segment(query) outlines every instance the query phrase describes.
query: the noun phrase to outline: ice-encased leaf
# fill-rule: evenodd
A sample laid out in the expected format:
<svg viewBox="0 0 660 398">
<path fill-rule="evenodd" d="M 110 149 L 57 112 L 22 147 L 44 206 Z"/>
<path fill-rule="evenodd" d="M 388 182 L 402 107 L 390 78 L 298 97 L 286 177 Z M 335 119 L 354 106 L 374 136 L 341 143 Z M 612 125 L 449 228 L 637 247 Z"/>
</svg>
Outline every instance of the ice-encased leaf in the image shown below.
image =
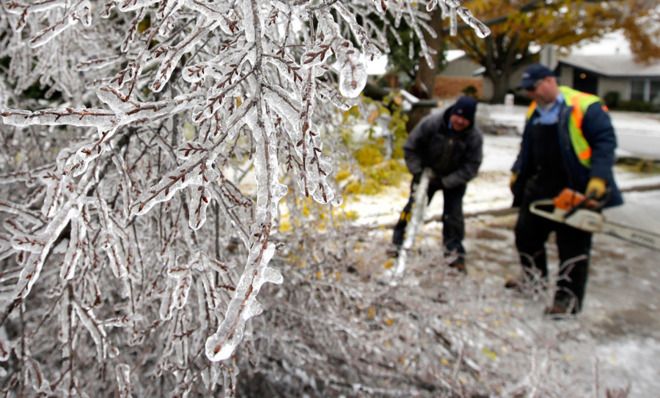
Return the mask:
<svg viewBox="0 0 660 398">
<path fill-rule="evenodd" d="M 275 89 L 264 92 L 264 101 L 281 116 L 292 126 L 298 126 L 300 119 L 300 113 L 301 105 L 300 100 L 287 93 L 281 89 Z"/>
<path fill-rule="evenodd" d="M 209 194 L 205 190 L 204 186 L 192 186 L 190 192 L 190 208 L 191 212 L 189 221 L 189 225 L 192 230 L 199 230 L 204 224 L 206 220 L 206 212 L 208 205 L 210 202 Z"/>
<path fill-rule="evenodd" d="M 181 41 L 180 45 L 178 47 L 168 48 L 161 63 L 155 79 L 150 86 L 150 89 L 155 92 L 159 92 L 164 89 L 173 72 L 178 65 L 182 57 L 192 49 L 196 44 L 195 38 L 201 36 L 207 32 L 207 27 L 202 26 L 205 22 L 205 18 L 200 18 L 194 31 L 190 33 L 188 37 Z"/>
<path fill-rule="evenodd" d="M 131 207 L 131 213 L 135 216 L 140 216 L 150 211 L 156 204 L 170 200 L 178 191 L 192 185 L 205 185 L 204 165 L 207 161 L 207 153 L 200 153 L 191 156 L 181 165 L 171 172 L 163 176 L 159 181 L 140 196 Z"/>
<path fill-rule="evenodd" d="M 173 306 L 177 309 L 182 309 L 186 305 L 188 298 L 189 293 L 193 282 L 192 275 L 188 273 L 183 277 L 176 279 L 176 286 L 173 293 L 174 301 Z"/>
<path fill-rule="evenodd" d="M 368 77 L 365 64 L 359 58 L 358 54 L 353 53 L 348 57 L 341 67 L 339 74 L 339 92 L 345 97 L 350 98 L 354 98 L 358 97 L 366 85 Z"/>
<path fill-rule="evenodd" d="M 110 147 L 106 144 L 114 135 L 117 130 L 116 128 L 112 128 L 112 129 L 101 131 L 99 140 L 85 144 L 76 151 L 73 155 L 65 160 L 63 172 L 71 175 L 74 177 L 79 176 L 86 172 L 91 162 L 95 160 L 105 152 L 110 150 Z"/>
</svg>

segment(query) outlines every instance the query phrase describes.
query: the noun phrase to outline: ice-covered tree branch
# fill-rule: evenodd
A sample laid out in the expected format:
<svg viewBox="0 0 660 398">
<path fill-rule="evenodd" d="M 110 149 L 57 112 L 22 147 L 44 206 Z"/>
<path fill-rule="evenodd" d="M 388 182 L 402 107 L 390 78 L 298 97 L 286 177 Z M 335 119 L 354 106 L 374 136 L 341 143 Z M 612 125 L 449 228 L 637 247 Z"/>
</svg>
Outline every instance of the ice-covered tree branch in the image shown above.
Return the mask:
<svg viewBox="0 0 660 398">
<path fill-rule="evenodd" d="M 425 12 L 439 5 L 455 25 L 457 16 L 481 29 L 459 2 L 434 0 L 418 5 L 396 1 L 305 1 L 109 0 L 93 2 L 87 0 L 3 1 L 0 23 L 0 108 L 4 161 L 0 169 L 0 259 L 4 270 L 13 270 L 2 281 L 3 324 L 17 322 L 16 308 L 26 312 L 21 336 L 0 337 L 0 353 L 13 350 L 19 361 L 31 361 L 47 370 L 36 390 L 50 395 L 116 385 L 120 394 L 159 395 L 157 385 L 177 386 L 182 394 L 200 380 L 208 392 L 230 389 L 236 373 L 232 360 L 252 317 L 262 312 L 257 297 L 263 283 L 280 283 L 283 275 L 269 263 L 275 253 L 274 234 L 280 201 L 290 190 L 325 204 L 341 201 L 332 184 L 332 152 L 324 148 L 333 113 L 353 106 L 366 83 L 366 61 L 388 50 L 386 38 L 373 19 L 394 27 L 403 22 L 426 31 Z M 17 364 L 8 364 L 9 377 L 16 383 L 25 383 Z M 61 317 L 45 317 L 40 308 L 48 300 Z M 94 373 L 105 374 L 110 367 L 112 378 L 90 377 Z M 57 357 L 47 354 L 54 346 L 62 353 Z M 242 181 L 247 171 L 254 188 Z M 160 378 L 160 383 L 144 383 L 148 378 Z M 420 55 L 430 59 L 427 49 Z"/>
</svg>

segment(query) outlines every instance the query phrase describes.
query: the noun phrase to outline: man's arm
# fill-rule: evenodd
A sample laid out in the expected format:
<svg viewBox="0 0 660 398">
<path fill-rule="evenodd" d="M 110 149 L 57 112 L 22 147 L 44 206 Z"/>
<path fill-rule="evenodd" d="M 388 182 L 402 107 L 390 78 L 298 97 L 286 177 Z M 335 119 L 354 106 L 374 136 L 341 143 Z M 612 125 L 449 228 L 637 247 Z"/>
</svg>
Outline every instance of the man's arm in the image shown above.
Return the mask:
<svg viewBox="0 0 660 398">
<path fill-rule="evenodd" d="M 442 184 L 444 188 L 453 188 L 457 186 L 465 184 L 476 176 L 483 159 L 483 138 L 481 132 L 475 128 L 475 131 L 465 144 L 467 144 L 464 163 L 453 172 L 442 178 Z"/>
<path fill-rule="evenodd" d="M 428 139 L 434 128 L 436 128 L 436 115 L 431 115 L 422 119 L 413 129 L 404 145 L 404 156 L 406 164 L 411 174 L 415 175 L 420 174 L 423 170 L 423 160 L 421 155 L 425 146 L 427 145 Z"/>
<path fill-rule="evenodd" d="M 595 103 L 590 106 L 585 114 L 582 127 L 584 135 L 592 150 L 591 163 L 591 170 L 590 177 L 596 177 L 601 178 L 607 181 L 612 178 L 613 168 L 615 160 L 615 150 L 617 145 L 615 133 L 609 114 L 603 109 L 601 103 Z"/>
</svg>

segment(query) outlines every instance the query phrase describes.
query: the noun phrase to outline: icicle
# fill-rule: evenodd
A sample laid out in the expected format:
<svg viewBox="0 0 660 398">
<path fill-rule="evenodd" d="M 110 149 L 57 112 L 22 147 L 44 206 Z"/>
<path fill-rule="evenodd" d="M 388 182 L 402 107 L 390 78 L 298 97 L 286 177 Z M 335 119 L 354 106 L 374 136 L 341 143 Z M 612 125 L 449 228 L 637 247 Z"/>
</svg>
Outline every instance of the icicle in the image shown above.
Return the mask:
<svg viewBox="0 0 660 398">
<path fill-rule="evenodd" d="M 120 398 L 128 398 L 132 397 L 131 391 L 130 372 L 130 368 L 128 364 L 121 363 L 116 366 L 115 371 L 118 390 Z"/>
<path fill-rule="evenodd" d="M 3 123 L 23 127 L 34 125 L 64 125 L 86 127 L 108 127 L 114 125 L 116 121 L 115 115 L 104 109 L 80 109 L 67 108 L 63 109 L 52 109 L 36 111 L 12 110 L 3 110 L 2 115 Z"/>
<path fill-rule="evenodd" d="M 259 289 L 264 282 L 279 280 L 272 271 L 267 271 L 267 266 L 275 252 L 275 244 L 268 243 L 266 249 L 262 251 L 261 245 L 254 245 L 251 250 L 246 268 L 240 279 L 234 296 L 228 306 L 225 318 L 214 335 L 210 336 L 206 342 L 206 355 L 212 361 L 219 361 L 227 359 L 231 356 L 237 346 L 242 340 L 245 327 L 245 322 L 260 311 L 260 305 L 256 300 Z M 265 281 L 264 277 L 270 279 Z M 259 262 L 255 263 L 259 257 Z"/>
<path fill-rule="evenodd" d="M 118 6 L 118 9 L 123 12 L 134 11 L 143 8 L 151 6 L 151 5 L 159 2 L 162 0 L 115 0 Z"/>
<path fill-rule="evenodd" d="M 253 43 L 256 41 L 255 24 L 259 22 L 254 20 L 254 18 L 251 0 L 243 0 L 239 1 L 243 18 L 243 22 L 242 26 L 244 27 L 246 41 L 249 43 Z"/>
<path fill-rule="evenodd" d="M 474 17 L 468 9 L 464 7 L 459 7 L 457 10 L 458 14 L 465 23 L 472 27 L 475 32 L 479 38 L 484 38 L 488 36 L 491 32 L 489 28 L 483 23 Z"/>
<path fill-rule="evenodd" d="M 450 35 L 452 36 L 456 36 L 457 34 L 458 23 L 457 20 L 457 15 L 456 8 L 452 7 L 450 10 L 449 16 L 450 20 Z"/>
<path fill-rule="evenodd" d="M 78 317 L 81 321 L 84 327 L 86 328 L 95 344 L 97 351 L 97 361 L 103 361 L 106 357 L 106 353 L 105 340 L 106 334 L 104 329 L 98 323 L 92 311 L 83 309 L 77 302 L 72 302 L 73 306 Z"/>
<path fill-rule="evenodd" d="M 10 355 L 11 350 L 11 346 L 10 344 L 6 339 L 5 333 L 0 333 L 0 362 L 6 362 L 8 359 Z"/>
<path fill-rule="evenodd" d="M 411 219 L 406 228 L 405 235 L 405 239 L 400 250 L 393 276 L 399 278 L 402 276 L 406 268 L 407 253 L 412 249 L 419 227 L 423 223 L 424 215 L 427 204 L 427 192 L 431 173 L 430 169 L 425 169 L 415 192 L 414 201 L 411 211 Z"/>
<path fill-rule="evenodd" d="M 52 395 L 52 391 L 50 387 L 50 383 L 45 378 L 38 362 L 31 358 L 26 360 L 27 374 L 32 381 L 31 385 L 35 392 L 39 395 Z"/>
<path fill-rule="evenodd" d="M 340 2 L 336 2 L 333 6 L 335 10 L 337 10 L 339 15 L 345 20 L 361 47 L 363 52 L 368 58 L 372 59 L 381 55 L 381 53 L 373 43 L 369 36 L 363 27 L 357 23 L 355 15 L 348 10 L 345 5 Z"/>
<path fill-rule="evenodd" d="M 70 339 L 71 317 L 72 308 L 71 308 L 68 294 L 64 294 L 59 305 L 59 318 L 60 328 L 58 334 L 58 339 L 64 347 L 68 347 L 68 343 Z"/>
<path fill-rule="evenodd" d="M 103 245 L 103 249 L 106 253 L 108 258 L 111 271 L 116 278 L 124 279 L 128 277 L 128 266 L 124 250 L 116 236 L 116 235 L 110 233 L 106 233 L 106 237 Z"/>
<path fill-rule="evenodd" d="M 175 304 L 173 295 L 174 293 L 174 281 L 170 280 L 168 283 L 168 287 L 165 293 L 162 297 L 161 305 L 160 306 L 159 313 L 160 319 L 164 321 L 169 320 L 172 318 L 174 310 L 174 304 Z"/>
<path fill-rule="evenodd" d="M 62 267 L 60 271 L 60 278 L 63 280 L 69 280 L 74 278 L 76 266 L 82 255 L 82 249 L 80 241 L 80 238 L 85 236 L 85 226 L 75 218 L 71 220 L 70 235 L 68 247 L 67 251 L 65 255 Z"/>
<path fill-rule="evenodd" d="M 77 217 L 79 213 L 77 208 L 72 207 L 68 203 L 67 206 L 59 211 L 44 230 L 39 234 L 40 240 L 44 242 L 44 246 L 39 252 L 28 255 L 23 265 L 19 279 L 16 284 L 13 296 L 17 298 L 25 298 L 30 292 L 34 284 L 39 278 L 45 259 L 48 255 L 52 246 L 71 219 Z"/>
</svg>

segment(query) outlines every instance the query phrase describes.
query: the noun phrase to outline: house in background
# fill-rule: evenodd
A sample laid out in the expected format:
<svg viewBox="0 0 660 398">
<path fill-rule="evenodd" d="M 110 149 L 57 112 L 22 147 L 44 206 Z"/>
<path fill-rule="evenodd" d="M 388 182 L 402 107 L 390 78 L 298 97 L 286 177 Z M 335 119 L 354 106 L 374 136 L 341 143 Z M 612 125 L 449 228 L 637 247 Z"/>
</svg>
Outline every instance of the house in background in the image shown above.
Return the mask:
<svg viewBox="0 0 660 398">
<path fill-rule="evenodd" d="M 643 64 L 635 62 L 626 39 L 621 32 L 612 32 L 594 41 L 584 41 L 570 48 L 570 55 L 562 56 L 556 46 L 549 45 L 539 49 L 531 62 L 539 62 L 555 70 L 560 84 L 572 86 L 579 90 L 593 93 L 607 100 L 607 93 L 617 93 L 619 102 L 635 101 L 660 106 L 660 63 Z M 457 54 L 447 58 L 446 68 L 438 75 L 435 87 L 435 95 L 439 98 L 457 96 L 465 86 L 472 85 L 478 88 L 478 97 L 485 101 L 491 100 L 493 95 L 492 83 L 483 74 L 484 68 L 470 60 L 461 50 L 454 50 Z M 509 84 L 511 91 L 517 86 L 526 65 L 521 65 L 510 75 Z"/>
<path fill-rule="evenodd" d="M 492 86 L 488 80 L 483 78 L 482 73 L 483 67 L 476 63 L 466 56 L 464 51 L 460 50 L 448 50 L 446 56 L 446 65 L 442 72 L 436 76 L 433 93 L 434 97 L 439 98 L 454 98 L 462 94 L 465 89 L 471 86 L 475 88 L 477 98 L 488 98 L 492 97 Z"/>
<path fill-rule="evenodd" d="M 571 86 L 578 90 L 595 94 L 604 99 L 608 93 L 618 93 L 619 101 L 641 101 L 660 106 L 660 63 L 642 64 L 636 63 L 631 54 L 613 54 L 611 55 L 572 55 L 559 58 L 556 70 L 560 84 Z"/>
</svg>

